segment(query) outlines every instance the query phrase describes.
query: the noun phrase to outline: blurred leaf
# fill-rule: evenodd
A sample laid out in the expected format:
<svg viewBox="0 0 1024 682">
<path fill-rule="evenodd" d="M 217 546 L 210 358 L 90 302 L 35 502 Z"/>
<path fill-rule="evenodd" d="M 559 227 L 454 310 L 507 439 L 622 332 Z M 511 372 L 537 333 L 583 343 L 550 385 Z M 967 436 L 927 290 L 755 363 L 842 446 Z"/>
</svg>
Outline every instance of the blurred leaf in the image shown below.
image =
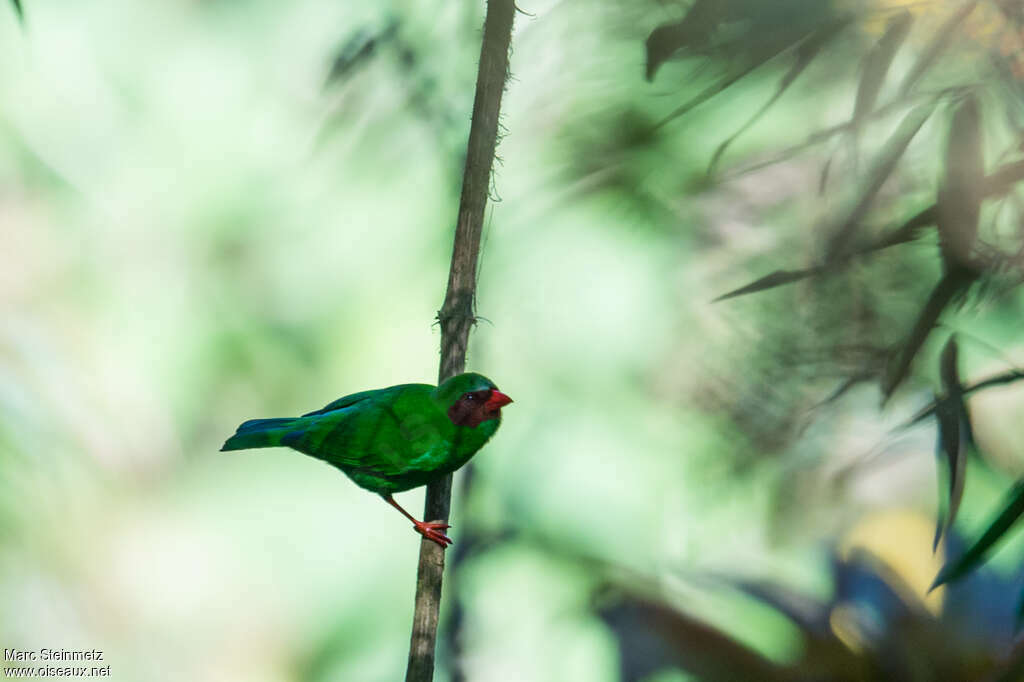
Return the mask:
<svg viewBox="0 0 1024 682">
<path fill-rule="evenodd" d="M 332 85 L 343 79 L 353 69 L 373 56 L 378 46 L 394 36 L 399 26 L 397 18 L 392 18 L 384 28 L 374 33 L 366 29 L 359 29 L 349 38 L 334 57 L 330 71 L 324 83 L 324 88 Z"/>
<path fill-rule="evenodd" d="M 990 524 L 983 534 L 964 554 L 954 561 L 945 565 L 936 578 L 930 589 L 934 589 L 940 585 L 958 580 L 983 562 L 986 554 L 1007 532 L 1024 512 L 1024 479 L 1017 482 L 1007 495 L 1004 508 Z"/>
<path fill-rule="evenodd" d="M 668 114 L 656 124 L 655 128 L 659 128 L 690 111 L 731 86 L 764 64 L 770 61 L 792 47 L 794 43 L 782 44 L 772 43 L 756 57 L 752 59 L 721 80 L 705 89 L 695 96 Z"/>
<path fill-rule="evenodd" d="M 962 395 L 965 396 L 977 391 L 987 388 L 999 385 L 1003 385 L 1024 379 L 1024 370 L 1014 370 L 998 375 L 966 387 L 962 389 Z M 904 428 L 914 425 L 935 414 L 938 406 L 944 399 L 937 399 L 928 406 L 920 411 L 905 424 Z"/>
<path fill-rule="evenodd" d="M 918 237 L 921 229 L 937 223 L 938 213 L 938 204 L 934 204 L 920 211 L 886 236 L 881 237 L 872 243 L 849 253 L 850 257 L 862 255 L 914 240 Z M 1024 160 L 1005 164 L 992 173 L 986 176 L 981 184 L 981 191 L 985 197 L 995 197 L 1005 195 L 1018 182 L 1024 180 Z M 716 301 L 748 293 L 765 290 L 817 274 L 826 270 L 825 266 L 819 266 L 802 270 L 785 271 L 780 270 L 750 284 L 719 297 Z"/>
<path fill-rule="evenodd" d="M 933 223 L 935 219 L 935 207 L 931 206 L 917 213 L 894 231 L 863 247 L 847 253 L 845 258 L 850 259 L 914 240 L 921 229 Z M 722 295 L 711 301 L 716 302 L 743 295 L 770 289 L 832 270 L 837 263 L 833 262 L 800 270 L 778 270 L 751 283 Z"/>
<path fill-rule="evenodd" d="M 805 594 L 774 582 L 714 576 L 785 618 L 797 628 L 801 645 L 797 654 L 769 668 L 761 656 L 729 639 L 727 635 L 680 612 L 664 598 L 620 595 L 598 611 L 616 637 L 620 651 L 621 679 L 625 682 L 640 682 L 668 668 L 677 667 L 701 680 L 759 680 L 785 679 L 792 682 L 914 682 L 926 680 L 991 680 L 992 674 L 1004 674 L 999 679 L 1020 680 L 1007 674 L 1022 667 L 1016 651 L 1008 659 L 1005 643 L 997 637 L 978 640 L 984 635 L 1003 631 L 983 629 L 1008 615 L 1012 607 L 987 609 L 994 588 L 1005 590 L 1006 583 L 987 574 L 947 591 L 942 614 L 934 614 L 907 580 L 907 573 L 891 562 L 910 548 L 894 549 L 894 555 L 883 558 L 856 544 L 828 554 L 832 589 L 828 596 Z M 987 620 L 973 623 L 973 629 L 961 628 L 964 623 L 951 621 L 950 603 L 963 605 Z M 958 537 L 953 533 L 947 547 Z"/>
<path fill-rule="evenodd" d="M 935 223 L 935 207 L 933 205 L 920 211 L 887 236 L 877 240 L 870 250 L 879 250 L 910 241 L 917 238 L 921 229 Z"/>
<path fill-rule="evenodd" d="M 865 57 L 862 64 L 862 69 L 855 100 L 853 119 L 855 126 L 859 126 L 870 113 L 874 111 L 878 95 L 888 73 L 896 53 L 908 34 L 914 17 L 906 10 L 889 20 L 886 31 Z"/>
<path fill-rule="evenodd" d="M 652 81 L 661 65 L 681 49 L 692 48 L 698 52 L 703 50 L 721 19 L 719 12 L 728 3 L 711 0 L 696 0 L 682 20 L 660 25 L 653 30 L 646 40 L 646 67 L 645 76 L 648 81 Z"/>
<path fill-rule="evenodd" d="M 962 387 L 958 372 L 958 345 L 957 345 L 955 334 L 949 338 L 940 358 L 940 379 L 945 393 L 953 404 L 962 411 L 964 407 L 962 399 Z"/>
<path fill-rule="evenodd" d="M 818 196 L 824 196 L 827 188 L 834 156 L 830 156 L 823 165 L 822 169 L 819 176 L 818 189 Z"/>
<path fill-rule="evenodd" d="M 830 231 L 830 240 L 826 250 L 826 261 L 831 261 L 844 253 L 859 230 L 863 218 L 881 187 L 888 178 L 913 138 L 929 117 L 934 109 L 936 102 L 932 100 L 911 110 L 887 141 L 869 173 L 867 184 L 863 187 L 853 204 Z"/>
<path fill-rule="evenodd" d="M 941 193 L 933 212 L 936 223 L 941 218 L 940 202 L 944 202 L 947 211 L 944 221 L 949 239 L 963 239 L 955 228 L 950 226 L 949 220 L 977 220 L 974 208 L 965 209 L 957 206 L 958 196 L 980 208 L 980 198 L 1006 192 L 1024 176 L 1024 164 L 1016 162 L 1006 164 L 978 183 L 976 177 L 982 177 L 983 162 L 980 149 L 980 132 L 976 135 L 972 132 L 979 123 L 977 111 L 973 113 L 969 98 L 958 110 L 951 128 L 949 154 L 954 160 L 946 166 L 956 166 L 964 155 L 969 168 L 964 171 L 947 169 L 948 180 L 943 183 L 945 199 Z M 980 274 L 973 265 L 969 266 L 952 257 L 944 259 L 947 271 L 930 296 L 907 340 L 897 353 L 883 384 L 883 395 L 886 400 L 906 377 L 914 357 L 946 307 L 959 295 L 964 293 Z M 967 141 L 954 141 L 957 131 L 963 132 Z"/>
<path fill-rule="evenodd" d="M 938 515 L 936 530 L 933 542 L 933 551 L 936 549 L 944 531 L 953 527 L 963 494 L 966 471 L 966 430 L 963 425 L 966 414 L 963 398 L 963 392 L 958 373 L 958 347 L 953 334 L 943 350 L 940 362 L 940 375 L 945 399 L 938 403 L 941 405 L 937 413 L 938 421 L 938 452 L 945 457 L 939 460 L 945 464 L 945 475 L 949 481 L 948 500 L 945 507 L 947 513 Z"/>
<path fill-rule="evenodd" d="M 970 94 L 958 103 L 948 135 L 944 172 L 937 199 L 937 222 L 943 259 L 947 267 L 965 266 L 969 264 L 977 236 L 984 182 L 984 164 L 980 109 L 976 96 Z"/>
<path fill-rule="evenodd" d="M 794 679 L 782 668 L 719 630 L 675 610 L 654 602 L 635 598 L 628 598 L 618 603 L 602 608 L 599 614 L 616 635 L 620 645 L 623 680 L 639 680 L 663 669 L 677 667 L 707 682 L 734 682 L 738 680 L 756 680 L 760 682 L 784 681 Z"/>
<path fill-rule="evenodd" d="M 853 130 L 856 124 L 851 119 L 841 123 L 825 128 L 811 134 L 802 142 L 795 144 L 768 158 L 750 164 L 730 173 L 729 177 L 736 177 L 774 165 L 791 158 L 799 153 L 846 132 Z M 924 95 L 904 98 L 890 103 L 874 111 L 869 117 L 879 117 L 901 108 L 912 99 L 923 99 Z M 933 93 L 928 97 L 935 97 Z"/>
<path fill-rule="evenodd" d="M 828 43 L 850 24 L 852 17 L 845 16 L 818 28 L 799 45 L 793 65 L 783 77 L 770 99 L 745 123 L 716 149 L 708 168 L 708 176 L 712 175 L 717 164 L 721 157 L 736 138 L 748 129 L 768 111 Z"/>
<path fill-rule="evenodd" d="M 738 579 L 729 583 L 749 596 L 762 603 L 770 606 L 796 624 L 804 634 L 827 639 L 831 634 L 827 616 L 828 605 L 815 598 L 785 586 L 765 581 L 757 581 Z"/>
<path fill-rule="evenodd" d="M 933 290 L 921 311 L 908 337 L 897 349 L 882 385 L 883 401 L 888 399 L 899 385 L 905 380 L 914 359 L 944 310 L 957 295 L 962 294 L 978 277 L 974 271 L 963 268 L 957 268 L 945 273 Z"/>
<path fill-rule="evenodd" d="M 938 58 L 952 43 L 953 35 L 961 26 L 963 22 L 978 4 L 978 0 L 971 0 L 963 5 L 939 28 L 914 65 L 904 78 L 899 89 L 901 93 L 908 94 L 920 79 L 934 64 Z"/>
<path fill-rule="evenodd" d="M 751 283 L 715 298 L 712 302 L 718 302 L 739 296 L 769 289 L 812 276 L 824 270 L 824 267 L 813 267 L 801 270 L 778 270 Z"/>
<path fill-rule="evenodd" d="M 829 2 L 807 2 L 803 0 L 778 0 L 772 3 L 744 0 L 698 0 L 682 21 L 658 27 L 648 38 L 647 45 L 649 76 L 669 56 L 681 48 L 695 54 L 706 52 L 711 56 L 723 59 L 730 65 L 726 76 L 687 101 L 662 119 L 655 127 L 661 127 L 718 94 L 779 55 L 803 44 L 809 49 L 821 49 L 805 42 L 827 36 L 837 27 L 847 22 L 846 17 L 836 18 Z M 709 37 L 721 24 L 729 24 L 730 39 L 713 44 Z M 791 76 L 796 77 L 802 68 Z"/>
<path fill-rule="evenodd" d="M 829 395 L 824 399 L 815 405 L 814 409 L 822 407 L 837 400 L 858 384 L 871 380 L 875 377 L 875 372 L 865 370 L 856 373 L 846 379 Z"/>
<path fill-rule="evenodd" d="M 730 173 L 729 178 L 741 176 L 784 161 L 835 136 L 852 130 L 855 126 L 853 120 L 825 128 L 810 135 L 802 142 L 785 149 L 769 158 L 750 164 Z M 1000 196 L 1006 193 L 1012 185 L 1024 178 L 1024 161 L 1009 162 L 986 178 L 984 189 L 985 197 Z M 909 100 L 924 98 L 923 94 L 914 97 L 908 96 L 889 103 L 873 111 L 869 117 L 881 116 L 901 107 Z M 961 87 L 943 89 L 939 92 L 939 96 L 962 91 Z M 935 97 L 934 93 L 928 93 L 927 97 Z"/>
<path fill-rule="evenodd" d="M 23 22 L 24 18 L 23 8 L 20 0 L 11 0 L 14 10 L 19 20 Z"/>
</svg>

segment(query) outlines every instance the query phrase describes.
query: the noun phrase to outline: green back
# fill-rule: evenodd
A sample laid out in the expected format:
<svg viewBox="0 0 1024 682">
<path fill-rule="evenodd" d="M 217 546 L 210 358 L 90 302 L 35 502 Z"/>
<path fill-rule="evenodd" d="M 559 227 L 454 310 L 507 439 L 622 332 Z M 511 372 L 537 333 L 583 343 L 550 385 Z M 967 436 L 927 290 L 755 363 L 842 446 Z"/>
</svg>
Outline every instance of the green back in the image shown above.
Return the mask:
<svg viewBox="0 0 1024 682">
<path fill-rule="evenodd" d="M 279 443 L 326 461 L 342 470 L 361 487 L 383 494 L 405 490 L 425 484 L 457 469 L 467 462 L 497 430 L 501 419 L 488 420 L 473 428 L 453 425 L 446 411 L 465 391 L 493 387 L 493 383 L 480 375 L 463 374 L 444 383 L 438 388 L 424 384 L 406 384 L 349 395 L 291 422 L 280 434 Z"/>
</svg>

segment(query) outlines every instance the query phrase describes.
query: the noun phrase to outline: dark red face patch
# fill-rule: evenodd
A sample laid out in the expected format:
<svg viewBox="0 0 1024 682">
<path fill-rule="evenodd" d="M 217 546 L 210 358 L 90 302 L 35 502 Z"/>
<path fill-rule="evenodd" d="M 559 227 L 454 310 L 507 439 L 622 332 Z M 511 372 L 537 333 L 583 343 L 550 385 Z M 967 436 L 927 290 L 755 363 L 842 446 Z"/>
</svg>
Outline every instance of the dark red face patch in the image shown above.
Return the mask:
<svg viewBox="0 0 1024 682">
<path fill-rule="evenodd" d="M 473 428 L 485 421 L 500 417 L 500 408 L 512 402 L 510 398 L 495 389 L 486 389 L 478 391 L 468 392 L 462 395 L 448 410 L 448 416 L 455 425 Z"/>
</svg>

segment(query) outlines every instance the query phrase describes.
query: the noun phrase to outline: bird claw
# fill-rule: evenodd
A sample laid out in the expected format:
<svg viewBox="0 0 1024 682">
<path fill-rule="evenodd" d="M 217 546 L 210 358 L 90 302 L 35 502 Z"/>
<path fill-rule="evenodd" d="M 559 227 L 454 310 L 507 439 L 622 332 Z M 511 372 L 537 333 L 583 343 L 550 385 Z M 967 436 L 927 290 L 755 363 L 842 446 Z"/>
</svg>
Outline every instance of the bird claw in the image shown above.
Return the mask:
<svg viewBox="0 0 1024 682">
<path fill-rule="evenodd" d="M 414 530 L 420 534 L 425 538 L 430 540 L 445 548 L 453 542 L 450 538 L 445 535 L 442 531 L 451 527 L 450 525 L 440 522 L 414 522 Z"/>
</svg>

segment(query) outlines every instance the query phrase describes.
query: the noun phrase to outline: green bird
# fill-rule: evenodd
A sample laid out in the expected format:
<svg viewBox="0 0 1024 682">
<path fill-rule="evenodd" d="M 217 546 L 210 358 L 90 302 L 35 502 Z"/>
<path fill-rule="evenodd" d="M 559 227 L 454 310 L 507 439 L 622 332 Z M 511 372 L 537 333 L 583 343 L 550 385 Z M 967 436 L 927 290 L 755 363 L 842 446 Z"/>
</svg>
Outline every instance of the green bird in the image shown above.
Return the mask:
<svg viewBox="0 0 1024 682">
<path fill-rule="evenodd" d="M 416 532 L 444 547 L 453 542 L 443 533 L 450 525 L 416 520 L 393 499 L 392 494 L 427 484 L 460 468 L 490 439 L 500 425 L 502 408 L 513 401 L 487 378 L 477 373 L 463 373 L 447 380 L 436 387 L 428 384 L 405 384 L 351 394 L 298 418 L 255 419 L 242 423 L 222 447 L 222 451 L 281 446 L 289 447 L 327 462 L 338 468 L 360 487 L 380 495 L 413 523 Z"/>
</svg>

